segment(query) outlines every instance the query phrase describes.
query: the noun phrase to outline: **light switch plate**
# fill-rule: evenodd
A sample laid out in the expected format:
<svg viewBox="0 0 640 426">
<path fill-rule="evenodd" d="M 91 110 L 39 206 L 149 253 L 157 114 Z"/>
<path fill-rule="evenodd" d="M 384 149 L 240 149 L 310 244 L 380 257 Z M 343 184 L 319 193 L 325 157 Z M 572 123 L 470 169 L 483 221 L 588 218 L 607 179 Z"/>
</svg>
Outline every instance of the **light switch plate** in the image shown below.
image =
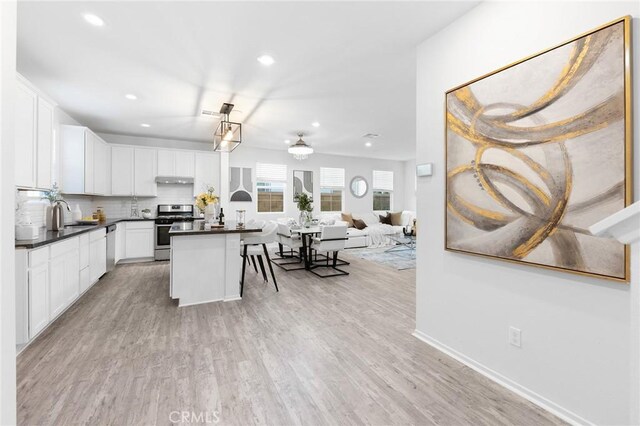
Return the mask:
<svg viewBox="0 0 640 426">
<path fill-rule="evenodd" d="M 521 348 L 521 330 L 517 328 L 513 327 L 509 327 L 508 338 L 509 343 L 513 346 L 520 348 Z"/>
<path fill-rule="evenodd" d="M 431 176 L 432 176 L 433 172 L 433 163 L 423 163 L 425 164 L 420 164 L 416 166 L 416 174 L 418 177 Z"/>
</svg>

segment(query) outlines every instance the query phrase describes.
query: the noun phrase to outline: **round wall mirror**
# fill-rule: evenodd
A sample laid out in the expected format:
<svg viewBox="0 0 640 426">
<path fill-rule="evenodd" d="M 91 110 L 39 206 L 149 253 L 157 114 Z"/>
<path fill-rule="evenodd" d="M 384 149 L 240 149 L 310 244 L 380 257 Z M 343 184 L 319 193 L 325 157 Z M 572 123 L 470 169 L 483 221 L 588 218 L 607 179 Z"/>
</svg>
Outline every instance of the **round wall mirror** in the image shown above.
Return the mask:
<svg viewBox="0 0 640 426">
<path fill-rule="evenodd" d="M 351 181 L 350 186 L 350 190 L 353 196 L 357 198 L 361 198 L 365 196 L 368 190 L 368 184 L 364 177 L 360 176 L 355 176 Z"/>
</svg>

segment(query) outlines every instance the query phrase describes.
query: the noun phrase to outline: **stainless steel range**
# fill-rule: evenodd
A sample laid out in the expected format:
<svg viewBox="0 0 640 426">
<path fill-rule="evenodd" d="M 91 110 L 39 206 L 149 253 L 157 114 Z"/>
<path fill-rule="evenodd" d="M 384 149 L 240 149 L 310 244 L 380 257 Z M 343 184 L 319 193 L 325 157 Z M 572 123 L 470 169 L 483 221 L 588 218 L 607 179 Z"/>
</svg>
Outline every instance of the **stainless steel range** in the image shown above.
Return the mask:
<svg viewBox="0 0 640 426">
<path fill-rule="evenodd" d="M 190 221 L 194 220 L 194 205 L 180 204 L 173 205 L 165 204 L 157 205 L 157 216 L 155 220 L 155 260 L 166 260 L 170 259 L 170 241 L 169 230 L 174 222 Z"/>
</svg>

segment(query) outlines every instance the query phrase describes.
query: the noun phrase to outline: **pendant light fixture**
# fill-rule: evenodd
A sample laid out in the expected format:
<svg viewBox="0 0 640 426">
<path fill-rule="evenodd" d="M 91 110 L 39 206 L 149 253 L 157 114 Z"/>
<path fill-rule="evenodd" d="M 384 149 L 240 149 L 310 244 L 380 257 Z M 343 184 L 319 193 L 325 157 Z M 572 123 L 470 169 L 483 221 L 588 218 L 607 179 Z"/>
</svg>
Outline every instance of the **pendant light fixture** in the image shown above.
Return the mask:
<svg viewBox="0 0 640 426">
<path fill-rule="evenodd" d="M 293 155 L 295 159 L 299 160 L 303 160 L 308 158 L 308 156 L 314 152 L 313 148 L 305 142 L 302 138 L 303 134 L 302 133 L 298 133 L 299 140 L 293 145 L 288 148 L 288 152 Z"/>
<path fill-rule="evenodd" d="M 232 122 L 229 120 L 229 116 L 235 104 L 224 103 L 220 109 L 220 113 L 223 117 L 214 134 L 214 151 L 221 152 L 232 152 L 242 141 L 242 127 L 241 123 Z"/>
</svg>

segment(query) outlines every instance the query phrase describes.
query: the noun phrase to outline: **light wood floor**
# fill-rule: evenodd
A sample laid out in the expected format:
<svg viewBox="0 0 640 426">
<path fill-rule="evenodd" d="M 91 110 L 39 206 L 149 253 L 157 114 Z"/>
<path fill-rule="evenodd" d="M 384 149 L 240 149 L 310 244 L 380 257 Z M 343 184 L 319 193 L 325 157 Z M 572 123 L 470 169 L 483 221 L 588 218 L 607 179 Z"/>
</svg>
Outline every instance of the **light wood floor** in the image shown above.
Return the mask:
<svg viewBox="0 0 640 426">
<path fill-rule="evenodd" d="M 251 270 L 242 301 L 178 308 L 168 296 L 168 262 L 117 266 L 17 358 L 19 424 L 168 424 L 180 416 L 172 411 L 194 412 L 196 421 L 200 413 L 223 424 L 347 424 L 540 425 L 561 423 L 558 419 L 411 336 L 414 327 L 415 271 L 400 271 L 352 257 L 351 276 L 321 280 L 304 271 L 286 273 L 276 268 L 281 291 L 277 293 Z"/>
</svg>

